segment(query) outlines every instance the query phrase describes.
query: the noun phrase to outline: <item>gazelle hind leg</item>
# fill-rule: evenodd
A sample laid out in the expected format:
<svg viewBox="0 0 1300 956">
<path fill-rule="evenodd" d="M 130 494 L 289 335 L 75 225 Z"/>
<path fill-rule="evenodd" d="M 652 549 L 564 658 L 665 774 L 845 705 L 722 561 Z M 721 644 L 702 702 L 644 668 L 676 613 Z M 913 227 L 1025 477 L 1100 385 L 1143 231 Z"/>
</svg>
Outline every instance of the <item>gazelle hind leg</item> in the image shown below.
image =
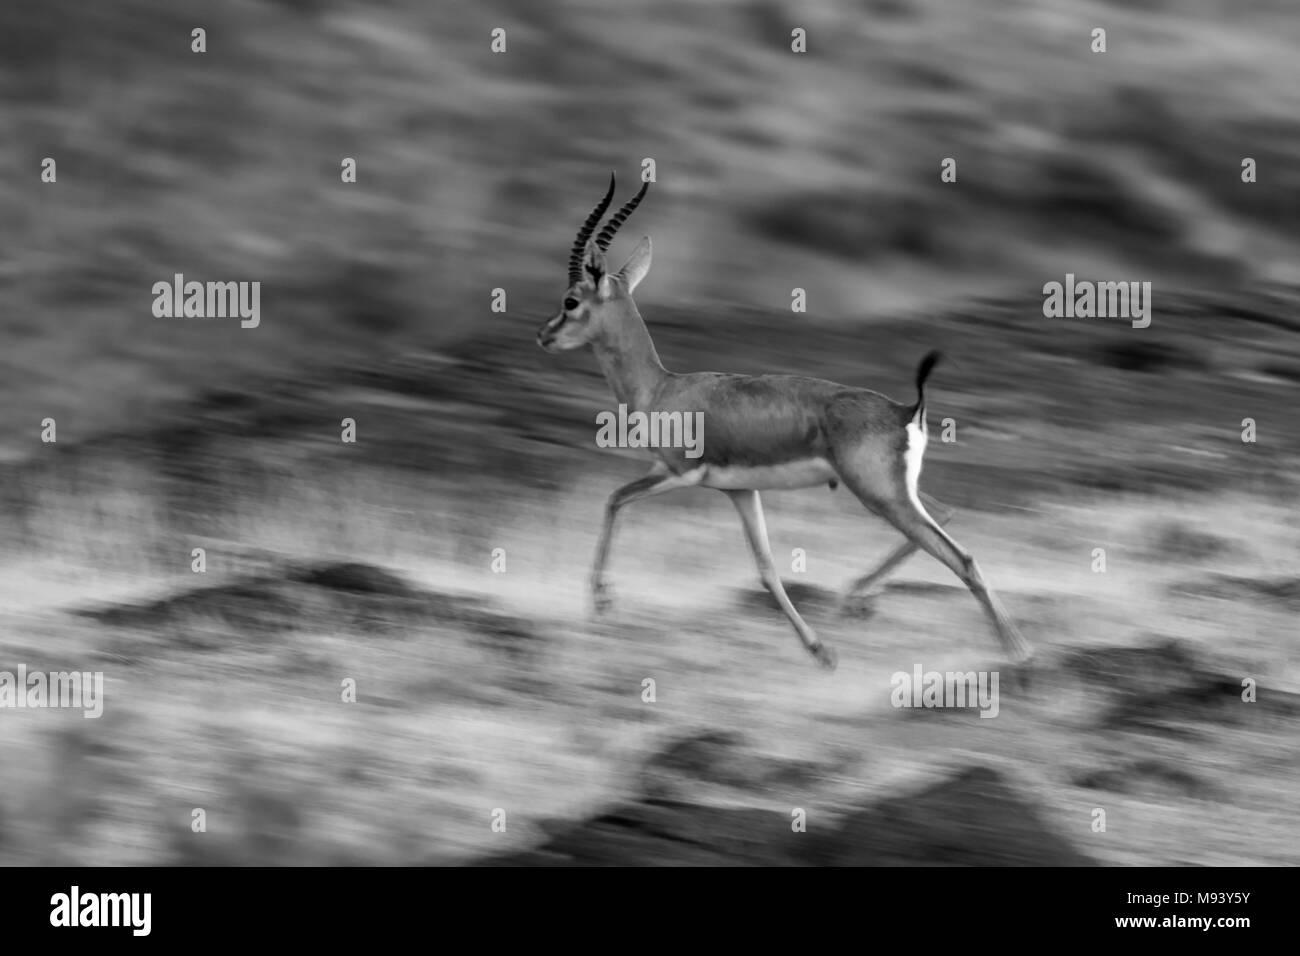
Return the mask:
<svg viewBox="0 0 1300 956">
<path fill-rule="evenodd" d="M 1030 648 L 994 593 L 988 587 L 974 558 L 945 532 L 925 510 L 916 487 L 925 440 L 915 444 L 917 430 L 913 426 L 908 429 L 908 441 L 900 447 L 859 445 L 842 458 L 840 474 L 848 487 L 869 510 L 885 518 L 918 547 L 932 555 L 951 569 L 978 600 L 990 619 L 1005 651 L 1017 660 L 1028 660 Z"/>
<path fill-rule="evenodd" d="M 1004 650 L 1018 661 L 1028 660 L 1031 655 L 1030 647 L 1008 614 L 995 593 L 987 586 L 980 568 L 973 556 L 935 523 L 917 501 L 908 499 L 885 511 L 886 518 L 920 547 L 950 568 L 963 582 L 983 607 L 994 626 Z"/>
<path fill-rule="evenodd" d="M 832 650 L 824 645 L 799 614 L 786 594 L 772 556 L 760 499 L 758 492 L 753 490 L 733 491 L 727 489 L 724 493 L 729 497 L 739 514 L 762 581 L 791 623 L 804 646 L 822 666 L 833 670 L 836 665 L 836 656 Z"/>
<path fill-rule="evenodd" d="M 892 552 L 873 570 L 855 580 L 846 591 L 841 606 L 852 598 L 866 595 L 876 587 L 894 570 L 921 548 L 916 541 L 909 537 Z M 921 491 L 920 496 L 923 500 L 935 524 L 941 528 L 953 518 L 954 510 Z"/>
</svg>

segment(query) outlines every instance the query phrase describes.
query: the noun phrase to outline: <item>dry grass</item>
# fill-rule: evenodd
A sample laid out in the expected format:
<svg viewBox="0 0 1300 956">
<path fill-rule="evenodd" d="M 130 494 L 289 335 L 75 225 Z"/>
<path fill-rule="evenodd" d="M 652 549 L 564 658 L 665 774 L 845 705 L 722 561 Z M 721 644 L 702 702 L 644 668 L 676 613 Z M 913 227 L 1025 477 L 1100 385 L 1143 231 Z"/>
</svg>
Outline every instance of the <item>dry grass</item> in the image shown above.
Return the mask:
<svg viewBox="0 0 1300 956">
<path fill-rule="evenodd" d="M 307 504 L 244 536 L 241 566 L 151 580 L 108 603 L 92 582 L 4 615 L 5 648 L 31 668 L 59 669 L 72 661 L 107 672 L 106 715 L 97 722 L 47 711 L 8 712 L 0 760 L 19 768 L 1 808 L 9 862 L 372 863 L 454 861 L 526 850 L 554 831 L 553 819 L 574 820 L 648 791 L 700 806 L 747 806 L 787 815 L 797 805 L 827 821 L 973 765 L 994 767 L 1075 848 L 1101 863 L 1289 863 L 1300 861 L 1283 809 L 1296 784 L 1294 746 L 1300 676 L 1286 638 L 1295 602 L 1191 588 L 1218 559 L 1150 550 L 1187 513 L 1232 516 L 1222 551 L 1241 580 L 1296 579 L 1294 519 L 1276 506 L 1248 496 L 1167 502 L 1125 497 L 1100 504 L 1043 503 L 1034 513 L 962 514 L 952 530 L 977 553 L 1043 656 L 1034 685 L 1018 688 L 974 602 L 929 561 L 914 560 L 899 581 L 933 581 L 939 589 L 891 588 L 872 603 L 870 617 L 837 618 L 826 598 L 893 539 L 844 498 L 816 492 L 772 496 L 768 512 L 778 555 L 800 546 L 809 554 L 807 575 L 791 575 L 810 620 L 842 653 L 833 678 L 811 666 L 778 613 L 756 600 L 741 537 L 726 502 L 703 493 L 634 508 L 623 529 L 614 569 L 620 602 L 609 621 L 588 620 L 582 587 L 595 533 L 596 479 L 564 496 L 517 502 L 507 522 L 485 521 L 456 542 L 388 528 L 393 578 L 358 566 L 323 577 L 292 570 L 321 560 L 309 546 L 320 512 Z M 1004 682 L 998 719 L 891 709 L 889 674 L 921 663 L 927 670 L 1001 669 Z M 798 774 L 760 773 L 746 765 L 719 787 L 655 756 L 702 733 L 739 735 L 723 751 L 796 765 Z M 1246 675 L 1260 681 L 1258 705 L 1212 689 Z M 208 811 L 208 834 L 188 832 L 191 808 Z M 1107 834 L 1088 830 L 1094 806 L 1108 810 Z M 1090 571 L 1092 547 L 1107 547 L 1108 572 Z M 507 547 L 507 573 L 490 572 L 490 551 Z M 340 680 L 357 680 L 358 703 L 341 702 Z M 489 829 L 495 807 L 507 809 L 507 834 Z M 656 681 L 657 702 L 641 701 L 643 679 Z M 106 621 L 71 612 L 107 607 Z"/>
</svg>

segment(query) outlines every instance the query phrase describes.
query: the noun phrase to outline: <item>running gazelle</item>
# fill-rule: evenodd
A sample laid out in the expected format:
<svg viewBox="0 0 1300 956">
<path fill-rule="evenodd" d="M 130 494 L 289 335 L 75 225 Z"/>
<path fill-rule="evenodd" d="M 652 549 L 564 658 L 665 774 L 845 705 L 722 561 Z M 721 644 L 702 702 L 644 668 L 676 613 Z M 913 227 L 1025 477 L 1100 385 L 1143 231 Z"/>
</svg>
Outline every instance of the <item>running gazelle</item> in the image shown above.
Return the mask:
<svg viewBox="0 0 1300 956">
<path fill-rule="evenodd" d="M 801 376 L 671 372 L 665 369 L 631 295 L 651 266 L 651 239 L 644 237 L 618 272 L 608 272 L 605 254 L 613 237 L 646 195 L 648 182 L 591 238 L 611 202 L 616 183 L 612 174 L 608 191 L 580 228 L 569 259 L 568 287 L 560 311 L 538 331 L 538 344 L 550 353 L 590 346 L 616 400 L 633 412 L 703 413 L 706 431 L 701 457 L 688 458 L 682 448 L 651 448 L 656 459 L 650 473 L 616 490 L 608 500 L 591 580 L 596 610 L 604 611 L 610 603 L 605 571 L 618 511 L 631 502 L 679 488 L 698 486 L 722 490 L 738 511 L 762 579 L 806 647 L 823 666 L 833 669 L 837 658 L 798 614 L 785 592 L 771 554 L 759 494 L 760 490 L 843 483 L 867 508 L 896 527 L 908 539 L 874 571 L 854 581 L 846 597 L 869 589 L 919 547 L 949 567 L 966 585 L 987 612 L 1005 650 L 1019 661 L 1029 657 L 1029 648 L 971 556 L 940 527 L 951 513 L 917 489 L 927 438 L 924 385 L 939 356 L 935 351 L 923 357 L 916 374 L 917 402 L 906 407 L 874 391 Z M 937 522 L 921 503 L 922 496 L 941 516 Z"/>
</svg>

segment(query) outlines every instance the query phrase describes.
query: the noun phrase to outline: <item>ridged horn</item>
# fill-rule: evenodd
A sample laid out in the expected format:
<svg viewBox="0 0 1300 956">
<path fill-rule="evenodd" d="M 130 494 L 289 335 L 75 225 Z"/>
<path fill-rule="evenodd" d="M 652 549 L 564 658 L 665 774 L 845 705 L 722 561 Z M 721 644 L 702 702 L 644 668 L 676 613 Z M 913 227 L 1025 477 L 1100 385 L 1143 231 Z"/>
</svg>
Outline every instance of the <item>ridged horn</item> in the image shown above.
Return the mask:
<svg viewBox="0 0 1300 956">
<path fill-rule="evenodd" d="M 581 278 L 581 262 L 586 245 L 597 225 L 611 203 L 615 188 L 615 176 L 612 171 L 608 190 L 603 198 L 592 211 L 579 231 L 572 249 L 569 264 L 569 284 L 573 285 L 579 282 Z"/>
<path fill-rule="evenodd" d="M 615 235 L 644 197 L 648 189 L 649 181 L 643 183 L 641 188 L 636 195 L 619 209 L 601 231 L 596 240 L 598 247 L 603 251 L 607 250 L 610 243 Z"/>
</svg>

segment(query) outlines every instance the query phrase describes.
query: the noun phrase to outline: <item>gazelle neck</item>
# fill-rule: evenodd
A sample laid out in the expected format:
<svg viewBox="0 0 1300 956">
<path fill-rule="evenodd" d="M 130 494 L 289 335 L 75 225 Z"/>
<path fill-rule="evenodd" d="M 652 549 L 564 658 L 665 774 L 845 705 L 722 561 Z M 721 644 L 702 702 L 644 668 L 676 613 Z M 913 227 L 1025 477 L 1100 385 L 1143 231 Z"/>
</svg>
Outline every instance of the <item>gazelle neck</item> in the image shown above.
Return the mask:
<svg viewBox="0 0 1300 956">
<path fill-rule="evenodd" d="M 668 373 L 661 362 L 647 328 L 634 303 L 629 300 L 623 320 L 610 326 L 606 332 L 592 343 L 597 361 L 618 402 L 627 404 L 630 409 L 645 409 L 656 390 Z"/>
</svg>

